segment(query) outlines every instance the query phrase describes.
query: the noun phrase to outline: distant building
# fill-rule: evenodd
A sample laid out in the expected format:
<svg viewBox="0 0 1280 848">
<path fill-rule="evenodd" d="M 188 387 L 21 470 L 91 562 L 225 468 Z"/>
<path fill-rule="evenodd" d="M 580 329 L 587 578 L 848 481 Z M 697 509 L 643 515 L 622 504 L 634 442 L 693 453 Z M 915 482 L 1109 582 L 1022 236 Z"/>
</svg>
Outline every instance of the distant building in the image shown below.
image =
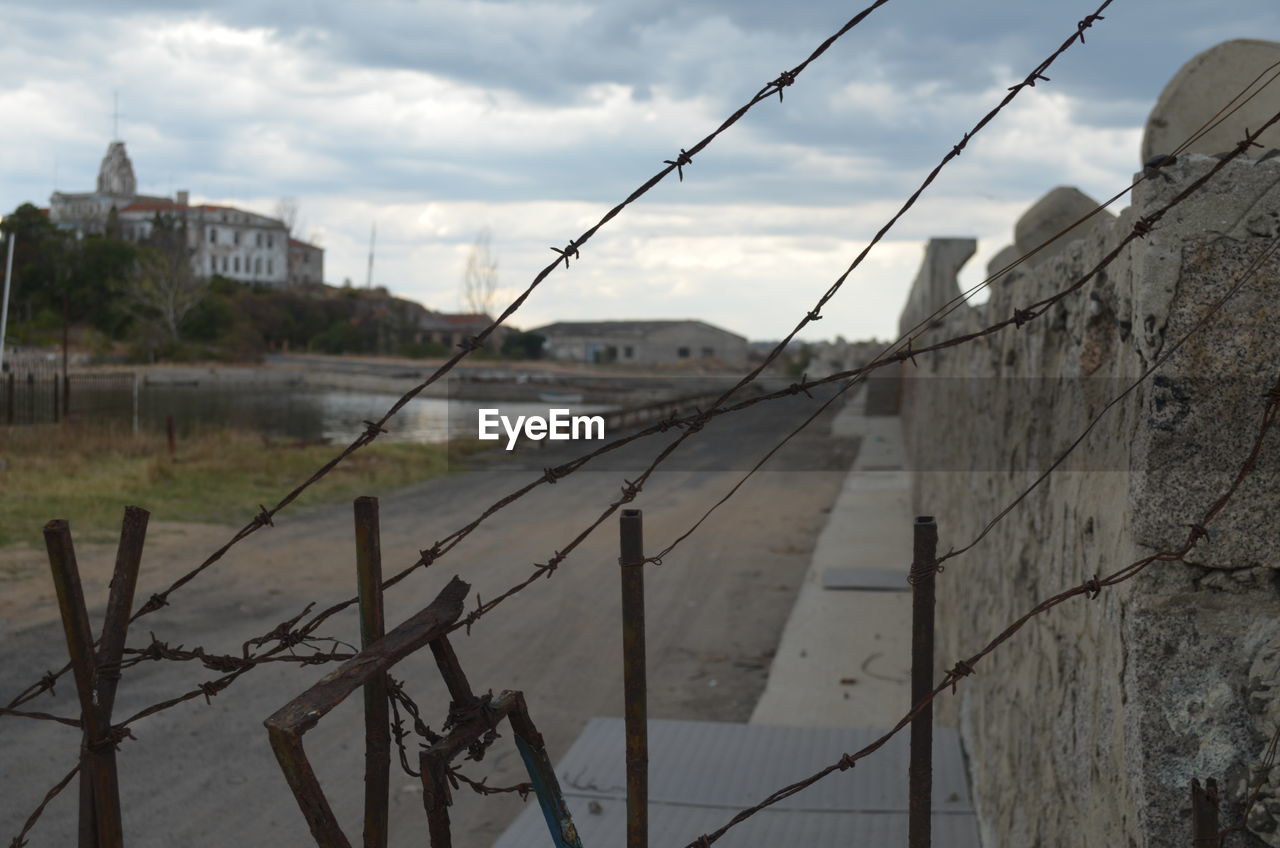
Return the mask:
<svg viewBox="0 0 1280 848">
<path fill-rule="evenodd" d="M 315 245 L 290 237 L 288 241 L 288 252 L 289 286 L 301 286 L 322 284 L 324 280 L 323 271 L 324 249 Z"/>
<path fill-rule="evenodd" d="M 660 365 L 698 362 L 739 367 L 748 361 L 749 345 L 744 337 L 701 321 L 693 320 L 667 321 L 625 321 L 557 322 L 531 331 L 547 338 L 546 355 L 552 359 L 589 363 L 613 363 L 640 365 Z"/>
<path fill-rule="evenodd" d="M 53 192 L 50 202 L 50 218 L 56 225 L 86 233 L 103 233 L 114 225 L 122 238 L 136 242 L 149 237 L 157 214 L 186 225 L 193 269 L 201 276 L 220 275 L 237 281 L 283 287 L 304 282 L 323 282 L 323 249 L 289 237 L 286 226 L 277 219 L 231 207 L 206 204 L 191 207 L 187 191 L 178 191 L 175 198 L 137 194 L 134 170 L 122 141 L 112 141 L 101 163 L 96 191 L 79 193 Z"/>
<path fill-rule="evenodd" d="M 485 313 L 447 313 L 424 310 L 418 321 L 418 341 L 437 343 L 451 349 L 456 348 L 469 338 L 477 335 L 492 323 L 493 319 Z M 507 330 L 503 327 L 498 327 L 490 337 L 490 348 L 495 344 L 500 347 L 501 341 Z"/>
</svg>

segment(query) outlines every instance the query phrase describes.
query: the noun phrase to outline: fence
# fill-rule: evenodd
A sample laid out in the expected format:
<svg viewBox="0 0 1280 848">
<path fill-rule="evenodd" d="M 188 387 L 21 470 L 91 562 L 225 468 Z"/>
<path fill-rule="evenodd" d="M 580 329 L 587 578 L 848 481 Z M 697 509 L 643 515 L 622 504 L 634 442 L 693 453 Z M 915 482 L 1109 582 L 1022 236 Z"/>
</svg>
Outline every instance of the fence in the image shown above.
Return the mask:
<svg viewBox="0 0 1280 848">
<path fill-rule="evenodd" d="M 1046 297 L 989 326 L 917 348 L 913 346 L 933 319 L 964 301 L 963 296 L 922 321 L 868 366 L 811 381 L 803 378 L 789 387 L 731 403 L 729 399 L 759 376 L 800 329 L 819 319 L 822 307 L 836 294 L 847 277 L 932 181 L 939 171 L 1020 92 L 1037 84 L 1055 59 L 1099 19 L 1109 0 L 1078 24 L 1071 38 L 1012 89 L 1001 104 L 972 128 L 764 362 L 704 408 L 683 416 L 674 414 L 574 461 L 554 468 L 495 502 L 472 521 L 422 551 L 415 563 L 379 581 L 372 568 L 374 541 L 366 521 L 361 559 L 365 564 L 358 596 L 310 614 L 312 608 L 246 644 L 240 655 L 170 647 L 157 641 L 143 649 L 122 647 L 127 625 L 171 603 L 172 596 L 218 562 L 233 545 L 272 524 L 274 516 L 352 453 L 376 439 L 397 411 L 482 343 L 494 328 L 517 310 L 542 280 L 563 263 L 579 258 L 579 250 L 605 224 L 659 181 L 676 170 L 681 176 L 696 154 L 757 104 L 795 83 L 797 75 L 836 40 L 889 0 L 878 0 L 823 44 L 801 65 L 778 76 L 718 129 L 668 163 L 669 166 L 562 249 L 498 320 L 462 346 L 463 349 L 425 381 L 408 392 L 379 420 L 366 422 L 364 434 L 270 509 L 266 508 L 193 570 L 151 597 L 126 621 L 133 580 L 125 576 L 112 585 L 107 624 L 96 653 L 78 588 L 69 532 L 64 523 L 51 522 L 45 530 L 72 663 L 30 685 L 2 713 L 81 728 L 85 738 L 80 763 L 47 793 L 14 841 L 21 846 L 50 799 L 81 772 L 81 845 L 121 845 L 116 828 L 118 800 L 110 775 L 109 751 L 127 738 L 130 724 L 196 698 L 210 699 L 265 662 L 345 663 L 267 722 L 275 749 L 318 845 L 345 845 L 301 750 L 301 734 L 319 721 L 320 714 L 361 685 L 366 688 L 366 706 L 375 717 L 381 708 L 378 685 L 384 685 L 395 718 L 392 734 L 404 739 L 399 720 L 400 708 L 416 721 L 421 709 L 388 677 L 378 680 L 404 654 L 430 644 L 453 697 L 446 725 L 456 732 L 442 738 L 421 734 L 439 756 L 420 758 L 433 845 L 446 845 L 448 788 L 458 780 L 482 792 L 495 791 L 448 769 L 453 755 L 473 745 L 484 745 L 498 718 L 510 717 L 519 744 L 537 749 L 537 734 L 517 696 L 487 699 L 478 707 L 455 662 L 450 660 L 447 635 L 459 629 L 468 631 L 505 602 L 541 579 L 549 579 L 575 548 L 611 516 L 635 499 L 657 468 L 711 419 L 774 398 L 808 393 L 812 387 L 839 382 L 840 388 L 810 418 L 784 437 L 689 529 L 654 555 L 645 556 L 633 546 L 622 549 L 624 573 L 662 562 L 776 452 L 839 397 L 879 368 L 1013 329 L 1017 331 L 1080 289 L 1135 239 L 1145 238 L 1169 211 L 1209 183 L 1228 163 L 1248 151 L 1255 137 L 1280 120 L 1280 114 L 1244 137 L 1233 153 L 1167 203 L 1137 221 L 1121 243 L 1086 274 Z M 600 452 L 674 427 L 681 432 L 635 480 L 623 480 L 620 496 L 544 562 L 507 591 L 484 602 L 477 597 L 473 611 L 463 615 L 462 600 L 467 588 L 459 582 L 407 623 L 382 637 L 376 612 L 377 597 L 415 570 L 433 565 L 494 514 L 541 485 L 554 483 L 584 466 Z M 1034 618 L 1074 598 L 1093 598 L 1115 585 L 1131 580 L 1153 563 L 1179 561 L 1204 540 L 1207 530 L 1255 467 L 1269 433 L 1280 415 L 1280 383 L 1267 392 L 1251 451 L 1238 464 L 1232 483 L 1197 516 L 1183 544 L 1143 557 L 1043 600 L 1006 626 L 979 650 L 958 661 L 927 692 L 921 684 L 912 705 L 891 731 L 858 752 L 843 753 L 825 768 L 736 814 L 722 827 L 691 842 L 690 848 L 704 848 L 749 817 L 833 773 L 851 768 L 925 713 L 940 694 L 965 682 L 977 666 Z M 111 723 L 111 680 L 142 661 L 197 660 L 220 676 L 119 722 Z M 360 604 L 366 639 L 360 652 L 341 655 L 335 651 L 298 655 L 290 651 L 299 645 L 314 645 L 324 622 L 346 609 Z M 81 704 L 79 719 L 21 709 L 70 670 L 74 675 Z M 917 548 L 911 579 L 921 600 L 946 563 L 981 542 L 986 530 L 968 545 L 939 557 L 924 543 Z M 554 788 L 538 782 L 548 776 L 539 757 L 546 757 L 534 749 L 531 788 L 548 801 L 553 835 L 558 824 L 561 838 L 572 845 L 572 828 L 556 817 Z M 385 719 L 370 719 L 368 762 L 382 771 L 386 747 L 379 737 Z M 366 822 L 377 832 L 378 810 L 384 807 L 380 780 L 367 781 Z M 133 569 L 127 520 L 117 568 Z M 1196 839 L 1209 838 L 1210 815 L 1196 815 Z M 912 846 L 927 844 L 928 834 L 913 828 Z M 916 782 L 927 772 L 927 757 L 916 764 Z M 1246 818 L 1256 802 L 1261 782 L 1241 814 Z M 1008 514 L 1022 498 L 1015 499 L 987 528 Z M 1240 823 L 1218 833 L 1220 844 Z M 1240 275 L 1242 282 L 1257 270 L 1257 263 Z M 912 796 L 928 797 L 918 782 Z M 633 685 L 629 704 L 641 696 Z M 633 604 L 630 625 L 638 624 Z"/>
<path fill-rule="evenodd" d="M 10 371 L 0 377 L 0 424 L 16 426 L 58 422 L 68 418 L 93 420 L 114 419 L 137 426 L 138 406 L 138 376 L 130 372 L 81 372 L 64 375 L 47 371 L 37 375 L 33 370 L 22 373 Z"/>
</svg>

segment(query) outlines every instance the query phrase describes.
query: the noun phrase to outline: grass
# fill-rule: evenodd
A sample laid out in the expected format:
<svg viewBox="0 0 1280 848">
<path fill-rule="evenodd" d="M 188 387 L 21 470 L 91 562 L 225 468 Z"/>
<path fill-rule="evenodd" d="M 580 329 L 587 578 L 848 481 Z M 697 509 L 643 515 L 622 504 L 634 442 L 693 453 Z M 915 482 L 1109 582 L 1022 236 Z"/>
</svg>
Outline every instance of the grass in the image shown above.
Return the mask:
<svg viewBox="0 0 1280 848">
<path fill-rule="evenodd" d="M 164 434 L 137 434 L 101 426 L 73 423 L 0 429 L 0 547 L 21 543 L 42 547 L 41 527 L 53 517 L 71 520 L 78 540 L 107 541 L 116 538 L 124 505 L 139 505 L 151 511 L 153 521 L 188 521 L 244 525 L 259 511 L 259 504 L 270 506 L 339 452 L 341 445 L 294 444 L 243 431 L 217 430 L 178 439 L 175 456 L 169 457 Z M 446 474 L 449 466 L 445 445 L 375 443 L 351 455 L 298 498 L 288 509 L 348 500 L 363 494 L 377 494 Z"/>
</svg>

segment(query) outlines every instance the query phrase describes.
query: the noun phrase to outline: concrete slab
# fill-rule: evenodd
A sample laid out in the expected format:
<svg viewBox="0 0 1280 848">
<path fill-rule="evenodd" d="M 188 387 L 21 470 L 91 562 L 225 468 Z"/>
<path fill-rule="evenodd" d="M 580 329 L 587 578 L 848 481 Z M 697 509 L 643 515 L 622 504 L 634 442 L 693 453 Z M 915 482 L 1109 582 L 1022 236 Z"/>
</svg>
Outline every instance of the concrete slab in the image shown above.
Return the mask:
<svg viewBox="0 0 1280 848">
<path fill-rule="evenodd" d="M 823 573 L 822 582 L 823 588 L 829 590 L 864 591 L 910 591 L 910 586 L 899 569 L 847 568 L 828 569 Z"/>
<path fill-rule="evenodd" d="M 725 824 L 736 811 L 753 805 L 782 786 L 805 777 L 875 740 L 884 731 L 782 727 L 713 722 L 651 720 L 648 724 L 650 779 L 649 831 L 651 845 L 685 845 Z M 718 844 L 740 848 L 787 846 L 905 845 L 906 839 L 908 739 L 899 735 L 854 769 L 833 774 L 732 829 Z M 556 767 L 562 791 L 584 846 L 622 845 L 626 839 L 624 727 L 621 718 L 593 718 Z M 934 737 L 933 827 L 936 844 L 960 848 L 977 848 L 979 843 L 957 733 L 943 730 Z M 532 801 L 493 847 L 510 848 L 551 844 L 538 806 Z"/>
<path fill-rule="evenodd" d="M 752 724 L 784 724 L 811 727 L 860 727 L 893 726 L 909 706 L 910 630 L 910 592 L 858 591 L 825 591 L 823 577 L 829 570 L 874 569 L 899 577 L 904 585 L 912 553 L 912 519 L 909 496 L 909 475 L 903 471 L 867 471 L 866 466 L 901 465 L 903 454 L 900 420 L 896 417 L 867 417 L 860 412 L 862 397 L 857 397 L 834 420 L 833 431 L 862 437 L 860 452 L 816 544 L 812 560 L 774 658 L 766 688 L 751 717 Z"/>
</svg>

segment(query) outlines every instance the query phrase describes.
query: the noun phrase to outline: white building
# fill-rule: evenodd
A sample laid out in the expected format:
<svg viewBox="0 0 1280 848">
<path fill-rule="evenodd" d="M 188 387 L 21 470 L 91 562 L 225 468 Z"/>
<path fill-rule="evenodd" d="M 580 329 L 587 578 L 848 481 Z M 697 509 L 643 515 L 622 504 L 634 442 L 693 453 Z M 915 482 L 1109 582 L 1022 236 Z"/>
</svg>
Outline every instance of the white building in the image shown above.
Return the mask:
<svg viewBox="0 0 1280 848">
<path fill-rule="evenodd" d="M 208 277 L 217 274 L 237 281 L 283 287 L 299 281 L 323 282 L 323 249 L 289 237 L 286 226 L 276 219 L 231 207 L 206 204 L 190 206 L 187 191 L 178 191 L 175 199 L 137 194 L 134 171 L 122 141 L 112 141 L 101 163 L 96 191 L 81 193 L 54 192 L 50 200 L 50 219 L 57 225 L 87 233 L 105 233 L 114 210 L 121 236 L 136 243 L 150 235 L 156 215 L 168 217 L 187 229 L 192 265 L 197 274 Z M 305 262 L 307 267 L 290 270 L 290 258 Z"/>
<path fill-rule="evenodd" d="M 614 363 L 638 365 L 706 365 L 739 367 L 747 363 L 749 350 L 747 340 L 742 336 L 698 320 L 614 321 L 558 322 L 531 330 L 546 338 L 546 353 L 552 359 L 590 363 Z"/>
</svg>

